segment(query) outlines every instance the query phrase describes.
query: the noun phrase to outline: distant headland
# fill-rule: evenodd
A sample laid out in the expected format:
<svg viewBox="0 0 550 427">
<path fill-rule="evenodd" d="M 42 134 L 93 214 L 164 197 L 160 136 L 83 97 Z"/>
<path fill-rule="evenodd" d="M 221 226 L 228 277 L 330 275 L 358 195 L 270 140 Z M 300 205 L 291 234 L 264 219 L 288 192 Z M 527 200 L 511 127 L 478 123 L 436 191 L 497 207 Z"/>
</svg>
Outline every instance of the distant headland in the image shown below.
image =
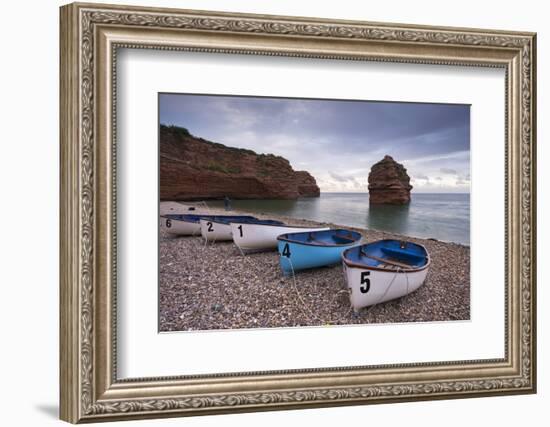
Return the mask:
<svg viewBox="0 0 550 427">
<path fill-rule="evenodd" d="M 187 129 L 177 126 L 169 126 L 160 124 L 160 200 L 203 200 L 220 199 L 226 196 L 235 199 L 296 199 L 300 197 L 319 197 L 320 190 L 314 177 L 306 171 L 295 171 L 287 159 L 271 154 L 258 154 L 251 150 L 230 147 L 191 135 Z"/>
</svg>

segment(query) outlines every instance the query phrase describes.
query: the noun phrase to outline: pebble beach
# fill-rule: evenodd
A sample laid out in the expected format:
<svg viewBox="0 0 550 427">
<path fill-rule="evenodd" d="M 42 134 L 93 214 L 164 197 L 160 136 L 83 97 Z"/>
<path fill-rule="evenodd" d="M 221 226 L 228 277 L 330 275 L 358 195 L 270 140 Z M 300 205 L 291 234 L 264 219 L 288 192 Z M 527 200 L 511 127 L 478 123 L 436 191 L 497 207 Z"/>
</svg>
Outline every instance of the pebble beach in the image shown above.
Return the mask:
<svg viewBox="0 0 550 427">
<path fill-rule="evenodd" d="M 470 319 L 470 248 L 464 245 L 398 235 L 380 231 L 366 230 L 281 216 L 253 213 L 258 218 L 281 220 L 289 224 L 351 229 L 362 233 L 364 243 L 390 238 L 412 241 L 424 245 L 431 256 L 431 265 L 426 281 L 418 290 L 401 298 L 365 308 L 355 314 L 351 308 L 341 265 L 301 271 L 287 278 L 280 272 L 278 252 L 274 251 L 247 254 L 243 256 L 234 242 L 205 243 L 201 236 L 175 236 L 160 230 L 159 241 L 159 326 L 161 332 L 261 328 L 268 328 L 386 323 L 453 321 Z M 227 214 L 224 210 L 211 210 L 210 213 Z M 248 214 L 248 212 L 232 210 L 231 214 Z"/>
</svg>

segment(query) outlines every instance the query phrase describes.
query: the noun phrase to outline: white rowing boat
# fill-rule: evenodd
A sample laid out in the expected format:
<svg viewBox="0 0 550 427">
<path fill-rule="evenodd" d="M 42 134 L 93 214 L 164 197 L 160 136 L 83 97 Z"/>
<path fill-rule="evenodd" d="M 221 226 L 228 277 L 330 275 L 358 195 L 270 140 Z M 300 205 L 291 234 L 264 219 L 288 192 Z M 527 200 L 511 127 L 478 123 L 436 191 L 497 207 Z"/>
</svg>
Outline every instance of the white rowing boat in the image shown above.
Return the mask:
<svg viewBox="0 0 550 427">
<path fill-rule="evenodd" d="M 159 212 L 161 216 L 166 215 L 180 215 L 184 214 L 207 215 L 211 214 L 209 207 L 207 206 L 205 202 L 181 202 L 161 201 L 159 207 Z"/>
<path fill-rule="evenodd" d="M 214 216 L 189 214 L 167 214 L 161 216 L 160 224 L 162 229 L 170 234 L 187 236 L 200 235 L 201 232 L 199 219 L 204 218 L 212 217 Z"/>
<path fill-rule="evenodd" d="M 425 281 L 430 266 L 430 257 L 424 246 L 412 242 L 387 239 L 351 248 L 342 253 L 344 272 L 350 294 L 350 302 L 355 311 L 368 306 L 384 302 L 404 296 L 418 289 Z"/>
<path fill-rule="evenodd" d="M 258 222 L 246 222 L 232 221 L 231 225 L 233 240 L 238 247 L 243 251 L 261 250 L 272 249 L 276 249 L 278 245 L 277 237 L 283 234 L 301 232 L 311 232 L 329 230 L 329 227 L 308 227 L 288 225 L 282 223 L 278 224 L 269 224 Z"/>
<path fill-rule="evenodd" d="M 255 217 L 249 216 L 217 216 L 210 218 L 200 218 L 200 231 L 203 238 L 207 241 L 228 241 L 232 240 L 232 232 L 230 224 L 232 220 L 247 220 L 256 219 Z"/>
</svg>

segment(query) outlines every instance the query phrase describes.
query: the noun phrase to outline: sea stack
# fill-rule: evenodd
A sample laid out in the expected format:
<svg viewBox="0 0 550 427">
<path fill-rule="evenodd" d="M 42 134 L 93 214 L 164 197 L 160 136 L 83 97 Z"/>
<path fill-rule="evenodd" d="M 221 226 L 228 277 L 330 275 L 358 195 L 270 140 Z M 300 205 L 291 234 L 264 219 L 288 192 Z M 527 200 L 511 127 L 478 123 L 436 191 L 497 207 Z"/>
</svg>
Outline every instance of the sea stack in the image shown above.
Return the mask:
<svg viewBox="0 0 550 427">
<path fill-rule="evenodd" d="M 410 192 L 413 187 L 410 184 L 410 180 L 405 167 L 397 162 L 391 156 L 386 155 L 382 160 L 372 166 L 368 179 L 369 198 L 370 204 L 384 204 L 401 205 L 410 203 Z"/>
</svg>

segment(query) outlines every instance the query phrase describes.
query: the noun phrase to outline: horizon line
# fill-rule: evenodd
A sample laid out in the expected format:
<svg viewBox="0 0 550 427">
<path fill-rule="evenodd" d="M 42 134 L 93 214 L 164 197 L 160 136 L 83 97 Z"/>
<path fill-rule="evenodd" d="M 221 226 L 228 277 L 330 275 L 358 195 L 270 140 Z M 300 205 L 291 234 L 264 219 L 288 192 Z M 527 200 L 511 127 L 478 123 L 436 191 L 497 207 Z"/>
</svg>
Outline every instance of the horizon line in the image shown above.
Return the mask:
<svg viewBox="0 0 550 427">
<path fill-rule="evenodd" d="M 423 192 L 411 192 L 411 194 L 470 194 L 471 192 L 472 191 L 464 192 L 453 192 L 445 191 L 433 192 L 425 191 L 427 192 L 421 191 Z M 369 194 L 369 192 L 353 191 L 320 191 L 320 193 L 341 193 L 360 194 Z"/>
</svg>

